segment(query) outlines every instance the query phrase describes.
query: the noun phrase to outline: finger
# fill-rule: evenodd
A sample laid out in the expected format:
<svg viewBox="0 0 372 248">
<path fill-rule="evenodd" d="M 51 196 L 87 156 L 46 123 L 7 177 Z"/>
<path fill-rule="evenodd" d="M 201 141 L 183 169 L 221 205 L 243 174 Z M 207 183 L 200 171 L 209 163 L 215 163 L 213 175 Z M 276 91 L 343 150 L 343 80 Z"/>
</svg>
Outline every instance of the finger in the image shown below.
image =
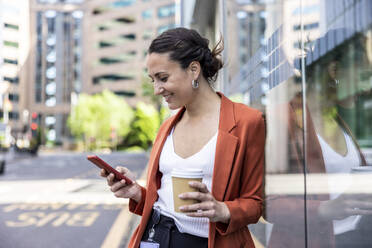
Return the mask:
<svg viewBox="0 0 372 248">
<path fill-rule="evenodd" d="M 183 212 L 194 212 L 200 210 L 204 210 L 202 211 L 213 209 L 215 208 L 215 206 L 214 202 L 210 201 L 206 202 L 204 202 L 193 204 L 181 206 L 180 209 Z"/>
<path fill-rule="evenodd" d="M 126 180 L 120 180 L 122 181 L 118 181 L 114 183 L 111 187 L 111 191 L 114 192 L 115 192 L 121 189 L 122 188 L 127 186 L 126 182 L 124 181 Z"/>
<path fill-rule="evenodd" d="M 190 181 L 189 184 L 189 186 L 198 190 L 201 192 L 206 193 L 210 192 L 209 191 L 206 185 L 206 184 L 196 181 Z"/>
<path fill-rule="evenodd" d="M 207 201 L 212 201 L 214 199 L 212 195 L 210 193 L 194 192 L 186 192 L 188 193 L 183 193 L 179 195 L 179 198 L 182 199 L 192 199 L 197 200 L 202 202 Z"/>
<path fill-rule="evenodd" d="M 116 170 L 123 174 L 127 174 L 129 171 L 130 170 L 125 167 L 119 166 L 118 167 L 117 165 Z"/>
<path fill-rule="evenodd" d="M 205 211 L 200 211 L 188 213 L 186 215 L 190 217 L 205 217 L 210 218 L 210 219 L 215 217 L 215 210 L 209 210 Z"/>
<path fill-rule="evenodd" d="M 136 194 L 134 193 L 136 193 L 134 188 L 129 186 L 125 186 L 119 189 L 115 192 L 114 193 L 115 196 L 118 197 L 130 198 Z"/>
<path fill-rule="evenodd" d="M 113 185 L 115 181 L 115 177 L 113 173 L 110 173 L 107 177 L 107 182 L 109 186 L 112 186 Z"/>
<path fill-rule="evenodd" d="M 360 209 L 354 208 L 352 215 L 372 215 L 372 210 Z"/>
<path fill-rule="evenodd" d="M 355 201 L 357 202 L 353 202 L 353 206 L 358 208 L 361 209 L 372 210 L 372 202 L 364 201 Z"/>
<path fill-rule="evenodd" d="M 107 170 L 101 169 L 100 172 L 100 176 L 103 177 L 107 177 L 108 175 L 109 174 L 105 171 Z"/>
</svg>

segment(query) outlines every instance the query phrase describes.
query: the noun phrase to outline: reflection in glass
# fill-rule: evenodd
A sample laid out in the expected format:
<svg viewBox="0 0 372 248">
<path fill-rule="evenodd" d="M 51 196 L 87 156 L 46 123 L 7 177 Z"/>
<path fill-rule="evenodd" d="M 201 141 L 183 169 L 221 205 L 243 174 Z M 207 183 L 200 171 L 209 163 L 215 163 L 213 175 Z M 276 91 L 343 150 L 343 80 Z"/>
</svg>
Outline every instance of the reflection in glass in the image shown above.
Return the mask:
<svg viewBox="0 0 372 248">
<path fill-rule="evenodd" d="M 306 63 L 307 93 L 308 121 L 308 136 L 307 167 L 310 173 L 315 167 L 322 176 L 314 176 L 309 173 L 307 181 L 308 191 L 307 199 L 318 197 L 323 198 L 314 212 L 308 211 L 308 218 L 320 220 L 319 225 L 328 226 L 328 232 L 336 247 L 369 247 L 372 243 L 371 235 L 367 235 L 372 232 L 372 219 L 368 216 L 372 215 L 372 191 L 365 189 L 372 189 L 371 178 L 372 174 L 367 173 L 367 163 L 359 144 L 358 139 L 365 130 L 371 128 L 365 123 L 358 123 L 359 116 L 364 116 L 366 110 L 361 102 L 372 98 L 371 91 L 372 85 L 365 87 L 365 78 L 360 77 L 362 72 L 367 72 L 367 78 L 371 81 L 371 62 L 368 58 L 366 49 L 370 44 L 371 40 L 362 33 L 354 33 L 350 40 L 345 39 L 348 30 L 344 28 L 330 30 L 315 44 L 334 42 L 332 46 L 327 46 L 327 51 L 315 61 Z M 313 234 L 320 226 L 309 226 L 309 237 Z M 318 185 L 323 185 L 326 190 L 321 190 Z M 314 51 L 320 48 L 315 47 Z"/>
</svg>

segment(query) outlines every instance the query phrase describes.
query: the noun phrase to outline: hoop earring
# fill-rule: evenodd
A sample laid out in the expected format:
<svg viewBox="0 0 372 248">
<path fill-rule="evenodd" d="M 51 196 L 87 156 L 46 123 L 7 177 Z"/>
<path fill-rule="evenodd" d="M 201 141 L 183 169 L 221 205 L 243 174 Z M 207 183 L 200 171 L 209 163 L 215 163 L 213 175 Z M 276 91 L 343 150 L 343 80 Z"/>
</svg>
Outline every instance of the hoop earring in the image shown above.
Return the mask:
<svg viewBox="0 0 372 248">
<path fill-rule="evenodd" d="M 199 82 L 196 80 L 192 80 L 192 87 L 193 89 L 197 89 L 199 86 Z"/>
</svg>

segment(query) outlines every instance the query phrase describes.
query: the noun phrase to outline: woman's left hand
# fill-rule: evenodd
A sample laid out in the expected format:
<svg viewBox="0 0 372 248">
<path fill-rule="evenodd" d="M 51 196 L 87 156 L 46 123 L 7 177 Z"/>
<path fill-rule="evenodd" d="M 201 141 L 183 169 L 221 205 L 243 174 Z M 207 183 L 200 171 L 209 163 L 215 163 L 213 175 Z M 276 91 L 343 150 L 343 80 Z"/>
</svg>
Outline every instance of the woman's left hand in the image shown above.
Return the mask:
<svg viewBox="0 0 372 248">
<path fill-rule="evenodd" d="M 217 222 L 228 223 L 230 219 L 230 212 L 228 208 L 224 202 L 217 201 L 208 190 L 206 185 L 203 183 L 195 181 L 189 182 L 190 187 L 194 188 L 198 190 L 198 192 L 189 192 L 178 195 L 182 199 L 193 199 L 201 202 L 195 204 L 182 206 L 180 208 L 181 212 L 186 212 L 187 215 L 191 217 L 205 217 L 209 218 L 211 222 Z"/>
</svg>

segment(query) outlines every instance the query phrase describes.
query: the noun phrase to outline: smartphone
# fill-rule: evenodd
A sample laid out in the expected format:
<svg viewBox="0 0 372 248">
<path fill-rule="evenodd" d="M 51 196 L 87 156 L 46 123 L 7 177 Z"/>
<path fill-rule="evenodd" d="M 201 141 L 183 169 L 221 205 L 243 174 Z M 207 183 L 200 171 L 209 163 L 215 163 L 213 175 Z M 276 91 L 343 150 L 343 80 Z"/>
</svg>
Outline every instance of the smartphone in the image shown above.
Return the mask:
<svg viewBox="0 0 372 248">
<path fill-rule="evenodd" d="M 119 181 L 123 179 L 126 181 L 126 184 L 132 184 L 133 182 L 131 179 L 125 176 L 111 166 L 96 155 L 88 155 L 87 158 L 89 161 L 93 163 L 100 168 L 106 170 L 106 172 L 111 173 L 112 173 L 115 175 L 115 179 Z"/>
</svg>

